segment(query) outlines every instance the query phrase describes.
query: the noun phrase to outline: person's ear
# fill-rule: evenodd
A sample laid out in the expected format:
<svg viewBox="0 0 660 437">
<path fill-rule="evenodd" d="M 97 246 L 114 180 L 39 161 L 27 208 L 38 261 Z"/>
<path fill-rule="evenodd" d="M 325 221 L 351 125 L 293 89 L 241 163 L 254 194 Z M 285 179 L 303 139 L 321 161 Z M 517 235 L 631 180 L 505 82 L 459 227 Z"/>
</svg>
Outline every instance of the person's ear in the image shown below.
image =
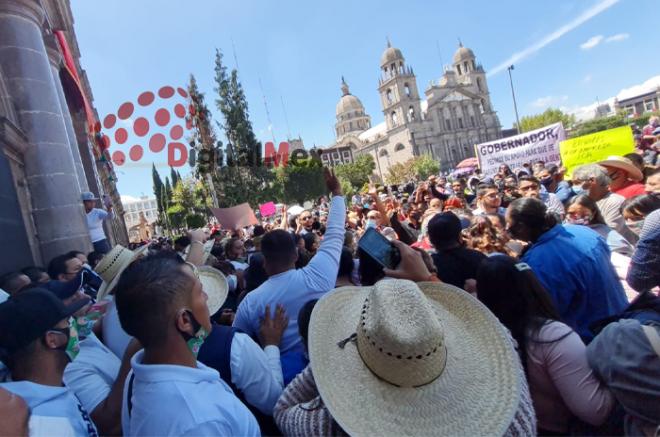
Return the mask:
<svg viewBox="0 0 660 437">
<path fill-rule="evenodd" d="M 59 348 L 63 346 L 62 341 L 67 338 L 65 336 L 55 332 L 47 332 L 43 337 L 43 342 L 47 349 L 55 349 Z"/>
<path fill-rule="evenodd" d="M 177 329 L 181 332 L 184 332 L 190 335 L 194 335 L 194 331 L 193 322 L 190 313 L 190 311 L 181 309 L 177 314 L 176 321 L 175 321 Z"/>
</svg>

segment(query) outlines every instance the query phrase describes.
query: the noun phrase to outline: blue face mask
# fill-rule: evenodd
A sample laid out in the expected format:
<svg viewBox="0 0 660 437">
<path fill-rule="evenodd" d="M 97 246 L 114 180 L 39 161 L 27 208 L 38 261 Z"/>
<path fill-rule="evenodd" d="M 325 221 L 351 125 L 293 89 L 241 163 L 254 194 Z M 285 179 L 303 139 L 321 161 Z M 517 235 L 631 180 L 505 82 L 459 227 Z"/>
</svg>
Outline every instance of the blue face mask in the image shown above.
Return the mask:
<svg viewBox="0 0 660 437">
<path fill-rule="evenodd" d="M 586 191 L 582 186 L 583 185 L 573 185 L 572 188 L 573 191 L 576 195 L 585 194 L 587 193 L 587 189 Z"/>
</svg>

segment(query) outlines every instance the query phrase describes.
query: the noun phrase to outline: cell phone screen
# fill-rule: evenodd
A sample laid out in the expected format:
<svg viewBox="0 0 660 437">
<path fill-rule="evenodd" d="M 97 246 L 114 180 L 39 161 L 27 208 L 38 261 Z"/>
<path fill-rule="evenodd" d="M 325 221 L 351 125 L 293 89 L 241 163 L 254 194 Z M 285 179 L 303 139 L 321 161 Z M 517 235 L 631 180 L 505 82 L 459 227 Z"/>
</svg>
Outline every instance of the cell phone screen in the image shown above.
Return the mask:
<svg viewBox="0 0 660 437">
<path fill-rule="evenodd" d="M 369 228 L 360 239 L 357 246 L 364 251 L 381 265 L 390 269 L 394 269 L 399 260 L 398 251 L 386 238 L 373 228 Z"/>
</svg>

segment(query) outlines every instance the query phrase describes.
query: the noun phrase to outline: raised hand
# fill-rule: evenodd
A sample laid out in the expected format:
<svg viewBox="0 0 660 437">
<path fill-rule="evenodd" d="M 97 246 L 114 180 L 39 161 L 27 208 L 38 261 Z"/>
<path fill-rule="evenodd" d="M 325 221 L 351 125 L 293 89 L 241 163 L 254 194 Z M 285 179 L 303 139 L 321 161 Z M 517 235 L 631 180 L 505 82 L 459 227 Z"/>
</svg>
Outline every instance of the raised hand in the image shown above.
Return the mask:
<svg viewBox="0 0 660 437">
<path fill-rule="evenodd" d="M 266 305 L 264 317 L 262 318 L 260 328 L 260 335 L 262 346 L 265 347 L 269 345 L 279 346 L 283 333 L 288 325 L 289 318 L 286 314 L 284 307 L 280 304 L 277 304 L 274 316 L 271 318 L 270 305 Z"/>
<path fill-rule="evenodd" d="M 326 185 L 327 189 L 331 192 L 333 196 L 341 196 L 342 192 L 341 185 L 338 179 L 334 173 L 334 171 L 324 166 L 323 172 Z"/>
</svg>

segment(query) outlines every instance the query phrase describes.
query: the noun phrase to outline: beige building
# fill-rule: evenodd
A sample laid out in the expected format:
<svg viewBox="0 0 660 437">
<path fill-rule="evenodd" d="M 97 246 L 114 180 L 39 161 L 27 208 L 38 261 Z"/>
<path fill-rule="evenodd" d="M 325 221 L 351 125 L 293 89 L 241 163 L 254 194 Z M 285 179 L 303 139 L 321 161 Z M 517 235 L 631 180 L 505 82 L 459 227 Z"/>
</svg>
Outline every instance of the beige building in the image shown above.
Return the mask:
<svg viewBox="0 0 660 437">
<path fill-rule="evenodd" d="M 123 201 L 124 211 L 125 211 L 124 218 L 130 242 L 138 242 L 150 239 L 155 235 L 155 222 L 158 218 L 158 213 L 156 199 L 145 196 L 141 196 L 138 200 L 133 200 Z"/>
<path fill-rule="evenodd" d="M 423 154 L 427 154 L 440 161 L 442 171 L 450 170 L 463 159 L 474 156 L 474 144 L 501 138 L 501 128 L 498 117 L 492 107 L 484 68 L 477 63 L 473 51 L 460 45 L 453 57 L 453 66 L 445 70 L 438 82 L 431 81 L 424 93 L 424 99 L 420 97 L 413 68 L 407 65 L 401 50 L 392 47 L 389 41 L 380 61 L 381 76 L 378 84 L 384 121 L 374 126 L 359 98 L 351 94 L 347 83 L 342 79 L 342 96 L 336 107 L 336 143 L 323 149 L 330 159 L 337 155 L 337 163 L 349 161 L 355 156 L 365 153 L 372 154 L 376 163 L 376 172 L 381 178 L 385 176 L 390 166 Z"/>
</svg>

